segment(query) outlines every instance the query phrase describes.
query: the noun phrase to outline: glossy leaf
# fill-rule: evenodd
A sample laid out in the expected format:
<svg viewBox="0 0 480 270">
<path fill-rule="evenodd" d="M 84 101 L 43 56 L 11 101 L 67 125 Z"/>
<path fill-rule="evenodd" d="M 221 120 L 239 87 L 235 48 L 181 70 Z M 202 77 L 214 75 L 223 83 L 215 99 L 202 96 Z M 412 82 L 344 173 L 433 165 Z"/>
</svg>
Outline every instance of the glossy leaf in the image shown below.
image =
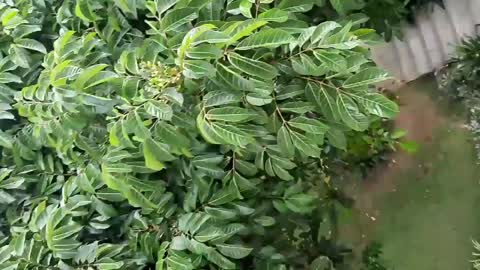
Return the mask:
<svg viewBox="0 0 480 270">
<path fill-rule="evenodd" d="M 271 79 L 277 76 L 278 72 L 275 67 L 264 62 L 259 61 L 248 58 L 235 53 L 230 53 L 228 56 L 230 63 L 240 70 L 252 76 L 261 77 L 259 78 Z"/>
<path fill-rule="evenodd" d="M 269 48 L 275 48 L 291 42 L 295 39 L 287 32 L 279 29 L 269 29 L 267 30 L 263 30 L 252 35 L 245 39 L 236 46 L 236 50 L 248 50 L 256 48 L 264 47 Z"/>
</svg>

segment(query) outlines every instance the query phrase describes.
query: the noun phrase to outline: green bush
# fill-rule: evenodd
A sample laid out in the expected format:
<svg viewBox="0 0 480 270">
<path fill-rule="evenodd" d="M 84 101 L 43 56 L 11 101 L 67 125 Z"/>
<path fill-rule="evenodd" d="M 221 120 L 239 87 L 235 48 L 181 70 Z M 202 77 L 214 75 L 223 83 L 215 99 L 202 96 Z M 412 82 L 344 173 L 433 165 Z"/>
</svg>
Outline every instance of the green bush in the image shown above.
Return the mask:
<svg viewBox="0 0 480 270">
<path fill-rule="evenodd" d="M 430 11 L 434 4 L 444 7 L 443 0 L 329 0 L 329 8 L 318 8 L 315 13 L 318 17 L 330 19 L 338 17 L 362 21 L 365 27 L 374 29 L 388 41 L 394 37 L 403 38 L 403 29 L 410 24 L 415 24 L 415 17 L 419 12 Z M 337 12 L 332 12 L 333 9 Z"/>
<path fill-rule="evenodd" d="M 440 89 L 455 99 L 463 100 L 470 99 L 478 99 L 480 96 L 479 85 L 480 87 L 480 37 L 472 37 L 462 40 L 461 44 L 457 47 L 455 56 L 438 74 Z"/>
<path fill-rule="evenodd" d="M 342 248 L 331 239 L 332 225 L 328 215 L 332 207 L 341 208 L 333 199 L 324 203 L 325 181 L 309 168 L 321 163 L 326 149 L 347 149 L 347 132 L 365 132 L 373 121 L 394 117 L 398 110 L 396 104 L 374 90 L 374 84 L 390 77 L 372 63 L 365 45 L 373 32 L 358 25 L 358 21 L 326 21 L 317 25 L 307 13 L 322 0 L 241 0 L 115 0 L 49 0 L 11 1 L 0 1 L 0 118 L 4 127 L 0 134 L 2 153 L 0 176 L 0 269 L 307 269 L 331 269 L 342 260 Z"/>
<path fill-rule="evenodd" d="M 382 248 L 383 248 L 381 244 L 377 242 L 371 242 L 364 251 L 362 255 L 363 262 L 364 266 L 363 270 L 388 270 L 391 268 L 387 268 L 385 260 L 383 258 L 383 253 Z"/>
<path fill-rule="evenodd" d="M 479 161 L 480 159 L 480 86 L 480 36 L 465 38 L 458 47 L 455 57 L 444 67 L 436 74 L 440 90 L 442 91 L 452 99 L 464 103 L 468 109 L 468 118 L 469 116 L 468 128 L 473 132 L 475 144 Z"/>
</svg>

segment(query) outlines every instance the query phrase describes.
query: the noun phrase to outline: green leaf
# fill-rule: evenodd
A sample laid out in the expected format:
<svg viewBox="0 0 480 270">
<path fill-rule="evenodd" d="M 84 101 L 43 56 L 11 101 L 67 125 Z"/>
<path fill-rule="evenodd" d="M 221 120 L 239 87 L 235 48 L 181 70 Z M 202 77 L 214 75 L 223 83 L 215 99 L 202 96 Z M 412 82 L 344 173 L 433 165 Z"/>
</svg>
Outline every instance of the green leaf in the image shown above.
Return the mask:
<svg viewBox="0 0 480 270">
<path fill-rule="evenodd" d="M 264 227 L 268 227 L 273 226 L 276 222 L 274 218 L 269 216 L 261 216 L 256 218 L 255 217 L 254 221 Z"/>
<path fill-rule="evenodd" d="M 256 48 L 275 48 L 285 44 L 289 44 L 289 43 L 294 41 L 294 38 L 287 32 L 283 30 L 279 29 L 266 29 L 268 30 L 263 30 L 256 33 L 252 35 L 245 39 L 236 46 L 235 50 L 248 50 Z"/>
<path fill-rule="evenodd" d="M 186 258 L 178 256 L 173 256 L 169 255 L 167 258 L 167 261 L 168 269 L 173 269 L 190 270 L 194 270 L 194 266 L 193 266 L 190 258 Z"/>
<path fill-rule="evenodd" d="M 240 70 L 250 75 L 265 79 L 270 79 L 274 78 L 278 76 L 278 72 L 275 67 L 267 63 L 251 59 L 251 58 L 244 57 L 238 54 L 232 52 L 228 54 L 228 58 L 231 64 Z"/>
<path fill-rule="evenodd" d="M 24 68 L 29 68 L 30 66 L 29 67 L 31 60 L 29 54 L 25 49 L 15 45 L 11 45 L 9 52 L 9 55 L 12 61 L 13 62 L 17 65 Z"/>
<path fill-rule="evenodd" d="M 198 27 L 191 29 L 186 35 L 183 39 L 182 43 L 177 52 L 178 54 L 179 61 L 179 65 L 184 68 L 184 60 L 186 53 L 192 46 L 194 41 L 201 36 L 205 32 L 215 28 L 215 26 L 211 24 L 205 24 Z"/>
<path fill-rule="evenodd" d="M 187 57 L 194 59 L 216 59 L 221 58 L 223 54 L 222 50 L 213 45 L 208 44 L 205 44 L 201 45 L 191 49 L 186 53 Z"/>
<path fill-rule="evenodd" d="M 315 1 L 309 0 L 282 0 L 278 6 L 280 9 L 291 12 L 306 12 L 312 9 L 313 7 L 313 2 Z"/>
<path fill-rule="evenodd" d="M 254 142 L 254 139 L 248 134 L 242 131 L 236 127 L 231 125 L 219 123 L 220 122 L 212 122 L 211 127 L 212 131 L 220 138 L 228 144 L 230 144 L 242 147 Z"/>
<path fill-rule="evenodd" d="M 290 133 L 287 127 L 283 125 L 279 130 L 277 136 L 277 143 L 280 148 L 281 152 L 287 156 L 287 157 L 291 157 L 294 155 L 295 149 L 291 138 Z"/>
<path fill-rule="evenodd" d="M 261 19 L 272 22 L 282 23 L 287 21 L 288 19 L 289 14 L 287 11 L 276 8 L 272 8 L 262 13 L 257 17 L 260 19 Z"/>
<path fill-rule="evenodd" d="M 199 131 L 202 136 L 204 140 L 211 144 L 222 144 L 226 142 L 217 134 L 217 133 L 213 131 L 211 124 L 207 121 L 206 122 L 205 116 L 202 111 L 202 113 L 198 114 L 196 121 L 198 131 Z"/>
<path fill-rule="evenodd" d="M 420 147 L 420 146 L 417 142 L 413 141 L 404 141 L 398 143 L 400 147 L 403 151 L 405 151 L 410 154 L 413 154 L 417 152 Z"/>
<path fill-rule="evenodd" d="M 183 235 L 179 235 L 181 236 L 175 236 L 172 240 L 170 246 L 171 249 L 174 250 L 186 250 L 189 244 L 189 240 Z"/>
<path fill-rule="evenodd" d="M 136 6 L 137 5 L 136 0 L 115 0 L 115 4 L 125 13 L 132 13 L 135 18 L 137 17 Z"/>
<path fill-rule="evenodd" d="M 250 110 L 238 107 L 222 107 L 209 110 L 205 117 L 210 120 L 224 121 L 227 122 L 244 122 L 249 120 L 253 118 L 257 115 L 256 113 Z"/>
<path fill-rule="evenodd" d="M 314 157 L 319 157 L 320 155 L 320 149 L 309 141 L 308 138 L 301 134 L 296 132 L 292 132 L 290 133 L 291 135 L 292 141 L 295 147 L 302 153 L 307 156 Z"/>
<path fill-rule="evenodd" d="M 116 147 L 120 146 L 120 141 L 119 134 L 121 131 L 121 123 L 119 122 L 115 122 L 113 126 L 111 128 L 109 134 L 109 142 L 112 146 L 116 146 Z"/>
<path fill-rule="evenodd" d="M 95 76 L 97 75 L 109 65 L 103 64 L 99 64 L 97 65 L 93 65 L 82 71 L 75 81 L 74 85 L 79 91 L 83 91 L 85 89 L 83 89 L 86 83 Z"/>
<path fill-rule="evenodd" d="M 39 52 L 45 54 L 47 53 L 47 51 L 44 45 L 41 43 L 33 39 L 23 38 L 19 39 L 16 39 L 15 42 L 16 45 L 23 48 Z"/>
<path fill-rule="evenodd" d="M 127 199 L 130 204 L 135 207 L 139 207 L 149 209 L 154 209 L 157 207 L 156 206 L 153 202 L 148 199 L 141 193 L 133 187 L 128 187 L 130 188 L 123 188 L 127 190 L 122 194 L 127 198 Z"/>
<path fill-rule="evenodd" d="M 308 100 L 315 104 L 320 111 L 330 120 L 335 121 L 340 119 L 337 103 L 336 102 L 337 90 L 330 86 L 312 82 L 308 82 L 305 89 L 305 94 Z"/>
<path fill-rule="evenodd" d="M 290 45 L 290 51 L 294 51 L 297 47 L 303 48 L 307 41 L 310 39 L 316 28 L 317 27 L 308 27 L 310 28 L 302 29 L 302 30 L 296 42 L 292 42 Z"/>
<path fill-rule="evenodd" d="M 374 67 L 373 68 L 369 68 L 365 69 L 354 75 L 350 77 L 345 81 L 344 82 L 342 86 L 345 88 L 353 88 L 371 85 L 377 83 L 387 80 L 391 78 L 388 73 L 381 69 Z"/>
<path fill-rule="evenodd" d="M 326 136 L 328 140 L 329 140 L 330 144 L 337 148 L 344 150 L 346 150 L 347 146 L 347 140 L 345 134 L 340 130 L 333 128 L 331 128 L 327 131 Z"/>
<path fill-rule="evenodd" d="M 301 114 L 315 110 L 313 109 L 316 107 L 311 104 L 313 103 L 301 101 L 297 101 L 295 102 L 288 102 L 280 104 L 279 109 L 283 112 L 291 112 Z"/>
<path fill-rule="evenodd" d="M 324 135 L 328 130 L 330 128 L 326 125 L 315 119 L 308 118 L 303 116 L 301 116 L 288 121 L 289 125 L 293 127 L 304 131 L 308 133 L 320 135 Z"/>
<path fill-rule="evenodd" d="M 161 27 L 163 31 L 167 32 L 171 31 L 176 30 L 183 25 L 190 22 L 194 20 L 198 17 L 197 10 L 198 9 L 192 8 L 179 8 L 170 11 L 162 18 L 161 23 Z"/>
<path fill-rule="evenodd" d="M 299 57 L 295 57 L 291 59 L 292 65 L 293 70 L 298 73 L 301 75 L 318 76 L 320 76 L 325 75 L 328 71 L 328 70 L 325 66 L 317 65 L 308 55 L 304 54 L 300 54 L 300 56 Z"/>
<path fill-rule="evenodd" d="M 205 32 L 215 28 L 215 26 L 211 24 L 205 24 L 198 27 L 191 29 L 186 35 L 183 39 L 182 43 L 177 52 L 179 61 L 179 64 L 182 68 L 184 65 L 184 61 L 186 53 L 192 46 L 194 41 L 201 36 Z"/>
<path fill-rule="evenodd" d="M 17 14 L 19 13 L 19 10 L 15 9 L 11 9 L 9 8 L 3 11 L 2 10 L 1 18 L 0 16 L 1 20 L 3 26 L 9 26 L 11 21 L 15 21 L 15 18 L 18 18 Z M 4 7 L 3 5 L 2 8 Z"/>
<path fill-rule="evenodd" d="M 95 210 L 102 216 L 112 218 L 118 216 L 119 214 L 115 208 L 108 204 L 107 204 L 100 200 L 95 197 L 93 197 L 92 200 L 92 205 Z"/>
<path fill-rule="evenodd" d="M 5 133 L 5 132 L 0 130 L 0 146 L 11 149 L 13 147 L 14 139 L 10 134 Z"/>
<path fill-rule="evenodd" d="M 287 207 L 291 210 L 298 213 L 304 214 L 309 213 L 313 210 L 312 207 L 316 199 L 315 196 L 299 193 L 301 194 L 295 194 L 288 197 L 285 201 Z"/>
<path fill-rule="evenodd" d="M 224 33 L 216 31 L 206 31 L 206 32 L 199 36 L 193 43 L 193 45 L 196 45 L 202 43 L 219 44 L 219 48 L 222 44 L 223 43 L 227 43 L 231 38 L 231 37 Z"/>
<path fill-rule="evenodd" d="M 0 83 L 5 83 L 3 84 L 10 83 L 22 83 L 22 79 L 18 76 L 7 72 L 4 72 L 0 73 Z"/>
<path fill-rule="evenodd" d="M 346 59 L 342 56 L 336 53 L 329 52 L 324 50 L 317 50 L 315 51 L 314 52 L 314 56 L 323 63 L 323 65 L 329 69 L 329 70 L 337 72 L 343 72 L 346 68 L 347 70 L 347 63 Z"/>
<path fill-rule="evenodd" d="M 205 212 L 213 217 L 213 218 L 221 220 L 226 220 L 235 218 L 237 216 L 237 212 L 234 210 L 226 208 L 215 207 L 208 207 L 208 206 L 204 208 Z"/>
<path fill-rule="evenodd" d="M 81 19 L 87 22 L 92 22 L 96 20 L 96 16 L 92 9 L 90 5 L 89 0 L 78 0 L 75 9 L 75 15 L 79 17 Z"/>
<path fill-rule="evenodd" d="M 200 231 L 196 234 L 194 238 L 198 241 L 203 243 L 204 242 L 211 241 L 221 237 L 223 237 L 226 235 L 223 230 L 222 230 L 217 227 L 212 226 L 208 226 L 208 227 Z"/>
<path fill-rule="evenodd" d="M 207 93 L 204 97 L 204 107 L 209 108 L 207 107 L 212 107 L 231 104 L 239 103 L 241 101 L 242 95 L 239 93 L 235 93 L 223 91 L 214 91 Z"/>
<path fill-rule="evenodd" d="M 244 16 L 248 18 L 252 18 L 251 10 L 253 5 L 249 0 L 241 0 L 239 6 L 240 13 Z"/>
<path fill-rule="evenodd" d="M 129 72 L 133 74 L 139 74 L 140 72 L 138 65 L 136 52 L 132 51 L 126 51 L 126 52 L 122 54 L 121 59 L 122 63 Z"/>
<path fill-rule="evenodd" d="M 354 130 L 359 131 L 363 131 L 367 129 L 370 123 L 368 117 L 361 113 L 357 105 L 354 100 L 347 96 L 343 94 L 339 94 L 337 97 L 337 105 L 341 119 L 346 125 Z"/>
<path fill-rule="evenodd" d="M 399 109 L 397 104 L 383 95 L 378 93 L 369 93 L 362 96 L 360 100 L 368 112 L 372 114 L 380 117 L 389 118 L 393 118 L 399 113 Z M 359 97 L 356 95 L 352 95 L 355 99 Z"/>
<path fill-rule="evenodd" d="M 253 248 L 249 248 L 242 246 L 238 245 L 224 244 L 217 244 L 216 246 L 219 252 L 228 257 L 235 259 L 241 259 L 246 257 L 252 252 Z"/>
<path fill-rule="evenodd" d="M 163 141 L 169 145 L 174 146 L 176 146 L 182 148 L 188 148 L 190 145 L 190 140 L 184 135 L 174 126 L 162 121 L 162 122 L 157 122 L 155 131 L 159 138 Z"/>
<path fill-rule="evenodd" d="M 90 181 L 87 177 L 85 173 L 84 173 L 77 175 L 75 183 L 83 190 L 90 193 L 95 193 L 95 189 Z"/>
<path fill-rule="evenodd" d="M 161 15 L 176 4 L 179 1 L 177 0 L 158 0 L 156 1 L 157 7 L 157 11 L 159 16 Z"/>
<path fill-rule="evenodd" d="M 164 102 L 152 100 L 145 103 L 145 111 L 150 115 L 160 120 L 167 120 L 167 121 L 171 120 L 173 115 L 173 111 L 171 106 Z"/>
<path fill-rule="evenodd" d="M 215 74 L 215 70 L 214 66 L 207 61 L 199 60 L 186 60 L 184 63 L 184 69 L 183 73 L 185 77 L 195 79 L 199 79 L 203 77 L 210 77 L 214 75 Z"/>
<path fill-rule="evenodd" d="M 332 21 L 327 21 L 318 25 L 312 34 L 310 38 L 312 44 L 323 43 L 324 39 L 334 30 L 342 26 L 336 22 Z"/>
<path fill-rule="evenodd" d="M 272 103 L 273 99 L 272 97 L 268 96 L 264 96 L 253 93 L 251 93 L 246 96 L 246 101 L 250 104 L 254 106 L 263 106 Z"/>
<path fill-rule="evenodd" d="M 253 83 L 239 74 L 234 71 L 234 70 L 219 63 L 218 65 L 217 63 L 217 79 L 219 79 L 221 83 L 222 83 L 233 89 L 235 89 L 241 91 L 253 91 L 255 87 Z"/>
<path fill-rule="evenodd" d="M 0 190 L 0 203 L 5 204 L 10 204 L 16 201 L 15 197 L 14 197 L 8 193 L 2 190 Z"/>
<path fill-rule="evenodd" d="M 24 252 L 25 248 L 26 232 L 22 232 L 13 239 L 15 239 L 14 242 L 15 242 L 14 249 L 15 253 L 19 258 Z"/>
<path fill-rule="evenodd" d="M 177 159 L 169 153 L 169 149 L 167 145 L 157 142 L 152 139 L 147 139 L 143 144 L 143 150 L 145 161 L 147 167 L 153 170 L 157 170 L 157 171 L 165 169 L 164 161 L 171 161 Z"/>
<path fill-rule="evenodd" d="M 288 171 L 276 164 L 275 164 L 273 160 L 271 160 L 272 164 L 272 168 L 275 174 L 276 175 L 281 179 L 285 181 L 290 181 L 294 179 L 294 177 L 288 173 Z"/>
<path fill-rule="evenodd" d="M 250 19 L 233 25 L 231 28 L 225 30 L 224 32 L 232 37 L 230 39 L 228 42 L 230 44 L 236 42 L 242 38 L 248 36 L 250 36 L 254 31 L 268 23 L 268 22 L 264 20 L 254 19 Z"/>
<path fill-rule="evenodd" d="M 252 176 L 256 175 L 258 171 L 254 164 L 253 164 L 249 162 L 237 159 L 235 159 L 235 169 L 243 175 L 248 176 Z"/>
<path fill-rule="evenodd" d="M 55 229 L 53 235 L 53 239 L 54 241 L 58 241 L 64 239 L 66 239 L 82 230 L 83 227 L 80 225 L 76 223 L 72 223 L 67 225 L 61 226 L 57 229 Z"/>
<path fill-rule="evenodd" d="M 365 6 L 365 2 L 364 1 L 350 0 L 330 0 L 330 2 L 332 6 L 340 15 L 344 15 L 348 13 L 349 11 L 353 10 L 357 10 L 361 9 Z"/>
<path fill-rule="evenodd" d="M 218 191 L 210 198 L 210 199 L 208 203 L 209 205 L 216 206 L 222 205 L 233 201 L 237 199 L 236 193 L 237 192 L 231 189 L 233 188 L 225 188 Z"/>
<path fill-rule="evenodd" d="M 213 250 L 207 254 L 206 257 L 209 261 L 215 264 L 221 268 L 222 269 L 235 269 L 235 264 L 223 256 L 218 252 L 215 250 Z"/>
</svg>

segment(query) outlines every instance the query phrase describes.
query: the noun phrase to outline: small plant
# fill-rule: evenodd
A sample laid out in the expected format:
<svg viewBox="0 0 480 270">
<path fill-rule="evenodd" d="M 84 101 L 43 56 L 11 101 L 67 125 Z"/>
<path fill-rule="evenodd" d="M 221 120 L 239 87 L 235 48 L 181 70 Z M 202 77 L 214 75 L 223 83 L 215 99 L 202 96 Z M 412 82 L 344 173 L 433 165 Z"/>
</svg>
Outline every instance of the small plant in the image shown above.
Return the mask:
<svg viewBox="0 0 480 270">
<path fill-rule="evenodd" d="M 478 270 L 479 268 L 480 270 L 480 243 L 478 241 L 474 240 L 472 240 L 473 246 L 475 250 L 472 254 L 474 258 L 473 260 L 472 258 L 473 267 Z"/>
<path fill-rule="evenodd" d="M 380 243 L 376 242 L 372 242 L 372 243 L 368 245 L 366 249 L 364 251 L 362 257 L 362 259 L 364 266 L 361 270 L 391 270 L 391 268 L 387 267 L 385 261 L 382 256 L 383 254 L 382 250 L 382 246 Z"/>
<path fill-rule="evenodd" d="M 380 163 L 389 159 L 389 154 L 395 151 L 399 148 L 405 150 L 405 143 L 400 140 L 405 136 L 406 132 L 402 130 L 393 131 L 392 123 L 385 123 L 381 121 L 378 121 L 373 123 L 370 129 L 366 132 L 361 134 L 353 133 L 349 135 L 349 142 L 347 150 L 343 155 L 343 161 L 350 165 L 349 167 L 361 169 L 363 173 L 367 173 L 372 168 Z"/>
<path fill-rule="evenodd" d="M 447 65 L 437 73 L 437 78 L 440 90 L 454 100 L 463 102 L 469 110 L 468 115 L 469 119 L 467 125 L 474 136 L 475 146 L 480 163 L 480 37 L 465 38 L 457 48 L 456 57 Z"/>
</svg>

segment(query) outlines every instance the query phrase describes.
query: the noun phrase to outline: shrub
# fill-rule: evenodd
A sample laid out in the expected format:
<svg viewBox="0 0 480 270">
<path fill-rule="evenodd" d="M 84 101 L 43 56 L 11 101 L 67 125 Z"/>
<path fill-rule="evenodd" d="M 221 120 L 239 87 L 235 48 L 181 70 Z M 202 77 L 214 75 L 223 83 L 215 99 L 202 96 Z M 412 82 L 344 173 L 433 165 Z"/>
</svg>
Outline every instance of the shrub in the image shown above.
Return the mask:
<svg viewBox="0 0 480 270">
<path fill-rule="evenodd" d="M 321 17 L 330 18 L 335 17 L 339 14 L 353 20 L 360 20 L 366 27 L 375 29 L 380 34 L 389 42 L 394 37 L 403 38 L 402 30 L 409 24 L 414 24 L 416 15 L 421 11 L 430 11 L 434 4 L 444 7 L 443 0 L 340 0 L 329 0 L 330 8 L 338 12 L 338 14 L 328 9 L 320 8 L 317 11 Z"/>
<path fill-rule="evenodd" d="M 480 161 L 480 94 L 479 90 L 480 82 L 480 37 L 471 37 L 463 40 L 457 48 L 456 56 L 451 60 L 452 61 L 437 73 L 437 78 L 440 90 L 454 100 L 463 102 L 469 110 L 468 114 L 469 120 L 468 127 L 472 132 L 474 136 L 475 146 Z"/>
<path fill-rule="evenodd" d="M 394 117 L 398 110 L 396 104 L 374 90 L 372 85 L 390 77 L 372 63 L 365 45 L 372 30 L 359 28 L 357 22 L 326 21 L 316 26 L 306 13 L 322 1 L 305 0 L 259 1 L 192 0 L 118 1 L 68 0 L 0 1 L 1 38 L 0 55 L 0 115 L 4 127 L 0 134 L 2 153 L 0 176 L 1 214 L 0 269 L 190 269 L 276 269 L 299 268 L 328 269 L 341 259 L 333 256 L 340 249 L 331 241 L 328 215 L 323 216 L 322 178 L 301 177 L 311 163 L 321 163 L 326 148 L 346 149 L 346 132 L 367 130 L 371 122 Z"/>
<path fill-rule="evenodd" d="M 383 249 L 382 244 L 381 244 L 377 242 L 371 242 L 364 251 L 363 254 L 363 258 L 364 270 L 389 270 L 389 268 L 387 268 L 386 263 L 382 256 L 383 254 L 382 247 Z"/>
</svg>

